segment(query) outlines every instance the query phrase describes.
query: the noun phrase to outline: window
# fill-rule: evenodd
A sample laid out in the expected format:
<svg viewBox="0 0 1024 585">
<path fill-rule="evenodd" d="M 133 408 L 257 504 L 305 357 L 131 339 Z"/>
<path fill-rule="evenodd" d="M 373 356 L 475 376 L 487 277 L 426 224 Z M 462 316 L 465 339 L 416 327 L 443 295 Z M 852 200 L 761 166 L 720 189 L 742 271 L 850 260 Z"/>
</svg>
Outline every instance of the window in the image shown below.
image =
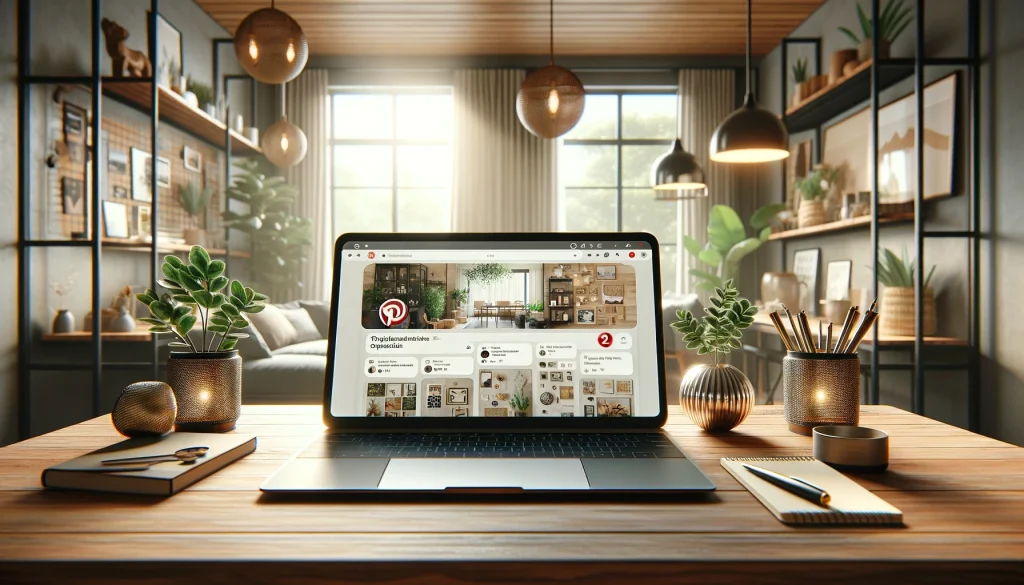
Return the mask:
<svg viewBox="0 0 1024 585">
<path fill-rule="evenodd" d="M 452 95 L 448 88 L 387 89 L 341 90 L 332 94 L 332 127 L 331 152 L 332 159 L 333 225 L 335 234 L 358 231 L 383 232 L 436 232 L 450 230 L 452 158 L 451 140 L 452 126 Z"/>
<path fill-rule="evenodd" d="M 584 114 L 580 122 L 565 138 L 559 157 L 559 182 L 561 186 L 559 224 L 562 230 L 587 232 L 600 231 L 645 231 L 654 234 L 661 244 L 663 290 L 674 290 L 676 286 L 676 233 L 678 204 L 655 200 L 650 181 L 651 168 L 655 160 L 670 149 L 677 132 L 678 99 L 675 92 L 619 92 L 587 93 Z"/>
</svg>

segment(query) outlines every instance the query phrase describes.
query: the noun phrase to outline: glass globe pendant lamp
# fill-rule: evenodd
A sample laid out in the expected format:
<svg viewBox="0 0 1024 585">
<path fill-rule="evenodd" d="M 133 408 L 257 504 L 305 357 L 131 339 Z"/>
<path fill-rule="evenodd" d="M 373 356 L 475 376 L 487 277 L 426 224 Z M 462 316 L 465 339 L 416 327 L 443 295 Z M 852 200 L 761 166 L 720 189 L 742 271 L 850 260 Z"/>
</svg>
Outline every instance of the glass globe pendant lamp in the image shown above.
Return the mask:
<svg viewBox="0 0 1024 585">
<path fill-rule="evenodd" d="M 526 77 L 520 87 L 516 100 L 517 112 L 521 124 L 534 135 L 547 139 L 556 138 L 569 132 L 581 119 L 584 107 L 585 91 L 582 83 L 570 70 L 554 64 L 553 37 L 553 0 L 549 0 L 550 22 L 550 60 L 548 65 L 537 70 Z"/>
<path fill-rule="evenodd" d="M 272 163 L 281 168 L 291 168 L 303 160 L 307 152 L 308 145 L 306 136 L 300 128 L 288 121 L 285 112 L 285 90 L 282 84 L 282 114 L 280 120 L 268 127 L 263 136 L 261 144 L 265 157 Z"/>
<path fill-rule="evenodd" d="M 308 59 L 308 47 L 306 38 L 299 24 L 285 12 L 276 9 L 272 0 L 271 7 L 259 9 L 248 15 L 240 24 L 236 30 L 233 41 L 236 56 L 243 69 L 256 80 L 269 84 L 282 84 L 292 80 L 299 75 L 304 68 Z"/>
</svg>

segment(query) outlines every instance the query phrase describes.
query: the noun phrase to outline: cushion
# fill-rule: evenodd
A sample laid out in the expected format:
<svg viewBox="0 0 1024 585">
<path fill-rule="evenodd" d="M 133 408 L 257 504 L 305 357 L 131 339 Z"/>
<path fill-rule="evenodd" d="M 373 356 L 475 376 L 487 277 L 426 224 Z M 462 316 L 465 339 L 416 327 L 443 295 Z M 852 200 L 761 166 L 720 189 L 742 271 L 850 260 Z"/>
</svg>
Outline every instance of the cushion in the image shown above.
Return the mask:
<svg viewBox="0 0 1024 585">
<path fill-rule="evenodd" d="M 326 356 L 328 344 L 327 339 L 319 339 L 317 340 L 297 343 L 277 349 L 273 353 L 274 356 L 285 355 L 313 355 L 322 357 Z"/>
<path fill-rule="evenodd" d="M 288 321 L 292 324 L 296 331 L 296 336 L 292 343 L 301 343 L 324 338 L 310 316 L 306 309 L 300 307 L 293 309 L 279 309 Z"/>
<path fill-rule="evenodd" d="M 242 400 L 247 404 L 323 404 L 326 360 L 323 356 L 301 355 L 276 355 L 270 359 L 243 361 L 243 385 Z"/>
<path fill-rule="evenodd" d="M 255 328 L 263 337 L 271 351 L 294 343 L 299 335 L 295 327 L 284 314 L 281 309 L 274 305 L 266 305 L 262 312 L 247 314 Z"/>
<path fill-rule="evenodd" d="M 255 360 L 268 358 L 272 356 L 271 349 L 257 330 L 251 324 L 242 329 L 232 329 L 232 332 L 249 334 L 248 338 L 238 340 L 235 347 L 243 361 L 248 360 Z M 189 337 L 196 346 L 202 343 L 202 336 L 201 325 L 197 324 L 189 334 Z M 207 343 L 211 341 L 208 334 Z"/>
<path fill-rule="evenodd" d="M 331 305 L 329 301 L 311 301 L 301 300 L 297 302 L 304 308 L 312 319 L 321 335 L 321 338 L 327 339 L 329 332 Z"/>
</svg>

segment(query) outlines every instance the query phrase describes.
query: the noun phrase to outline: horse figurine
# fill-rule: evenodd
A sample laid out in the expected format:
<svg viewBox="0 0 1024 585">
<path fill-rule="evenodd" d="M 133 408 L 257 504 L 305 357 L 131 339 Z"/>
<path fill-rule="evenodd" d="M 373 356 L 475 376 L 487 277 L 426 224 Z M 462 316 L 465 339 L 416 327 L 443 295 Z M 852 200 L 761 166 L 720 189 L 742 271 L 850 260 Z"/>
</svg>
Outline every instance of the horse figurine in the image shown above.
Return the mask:
<svg viewBox="0 0 1024 585">
<path fill-rule="evenodd" d="M 129 36 L 128 31 L 117 23 L 103 17 L 101 25 L 105 37 L 107 51 L 113 62 L 113 76 L 118 78 L 127 77 L 152 77 L 152 66 L 150 60 L 143 52 L 126 47 L 125 41 Z"/>
</svg>

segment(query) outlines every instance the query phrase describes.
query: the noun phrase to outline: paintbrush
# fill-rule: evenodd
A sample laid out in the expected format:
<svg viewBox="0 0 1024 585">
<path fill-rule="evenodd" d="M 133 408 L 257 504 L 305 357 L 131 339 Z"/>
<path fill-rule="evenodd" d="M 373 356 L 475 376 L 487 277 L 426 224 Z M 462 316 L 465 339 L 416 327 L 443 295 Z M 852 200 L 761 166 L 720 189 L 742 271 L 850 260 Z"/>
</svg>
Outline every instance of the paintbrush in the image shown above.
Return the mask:
<svg viewBox="0 0 1024 585">
<path fill-rule="evenodd" d="M 869 310 L 865 314 L 860 326 L 857 331 L 852 340 L 847 347 L 845 353 L 856 353 L 858 350 L 861 343 L 868 331 L 870 331 L 878 317 L 879 313 Z"/>
<path fill-rule="evenodd" d="M 785 329 L 780 317 L 776 312 L 769 313 L 769 315 L 779 334 L 785 347 L 789 351 L 797 351 L 790 340 L 789 336 Z"/>
<path fill-rule="evenodd" d="M 842 353 L 843 341 L 845 337 L 849 332 L 850 327 L 851 328 L 855 318 L 854 315 L 857 310 L 857 306 L 851 306 L 838 335 L 833 353 Z"/>
</svg>

